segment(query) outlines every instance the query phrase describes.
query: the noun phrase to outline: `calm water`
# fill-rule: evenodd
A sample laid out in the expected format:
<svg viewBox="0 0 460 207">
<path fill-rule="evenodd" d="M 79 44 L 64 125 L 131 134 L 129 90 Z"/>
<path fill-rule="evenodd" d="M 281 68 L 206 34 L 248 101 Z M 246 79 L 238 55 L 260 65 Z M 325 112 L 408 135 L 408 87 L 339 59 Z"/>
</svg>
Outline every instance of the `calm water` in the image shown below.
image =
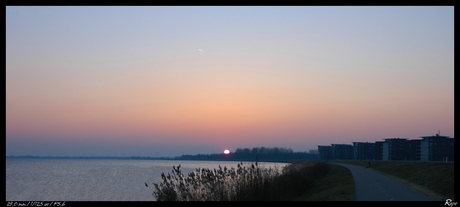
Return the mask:
<svg viewBox="0 0 460 207">
<path fill-rule="evenodd" d="M 102 159 L 98 160 L 82 159 L 71 160 L 65 159 L 6 159 L 6 200 L 9 201 L 153 201 L 155 200 L 152 194 L 154 187 L 152 183 L 161 183 L 161 172 L 171 172 L 173 166 L 181 165 L 181 169 L 184 175 L 198 168 L 207 168 L 212 169 L 220 166 L 235 167 L 240 162 L 210 161 L 191 161 L 147 160 L 106 160 Z M 268 167 L 272 167 L 276 166 L 281 167 L 285 165 L 281 163 L 261 163 L 261 166 Z M 147 188 L 144 183 L 146 183 L 150 186 Z"/>
</svg>

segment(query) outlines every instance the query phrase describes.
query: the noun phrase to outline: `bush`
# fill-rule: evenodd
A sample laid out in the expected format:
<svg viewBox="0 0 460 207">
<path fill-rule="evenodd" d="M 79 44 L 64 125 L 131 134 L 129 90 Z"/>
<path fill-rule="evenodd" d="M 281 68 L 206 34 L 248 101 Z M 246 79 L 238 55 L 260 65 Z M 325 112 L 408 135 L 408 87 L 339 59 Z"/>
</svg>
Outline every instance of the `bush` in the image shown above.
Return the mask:
<svg viewBox="0 0 460 207">
<path fill-rule="evenodd" d="M 189 173 L 186 179 L 180 170 L 180 164 L 177 168 L 173 166 L 172 174 L 161 174 L 163 182 L 158 185 L 154 183 L 155 189 L 153 195 L 157 201 L 243 201 L 288 200 L 298 196 L 307 189 L 312 186 L 316 179 L 321 178 L 327 171 L 327 164 L 317 161 L 306 161 L 288 164 L 281 172 L 278 167 L 272 168 L 260 168 L 257 162 L 246 167 L 242 163 L 237 165 L 237 168 L 226 169 L 226 167 L 212 170 L 199 168 L 194 172 Z"/>
</svg>

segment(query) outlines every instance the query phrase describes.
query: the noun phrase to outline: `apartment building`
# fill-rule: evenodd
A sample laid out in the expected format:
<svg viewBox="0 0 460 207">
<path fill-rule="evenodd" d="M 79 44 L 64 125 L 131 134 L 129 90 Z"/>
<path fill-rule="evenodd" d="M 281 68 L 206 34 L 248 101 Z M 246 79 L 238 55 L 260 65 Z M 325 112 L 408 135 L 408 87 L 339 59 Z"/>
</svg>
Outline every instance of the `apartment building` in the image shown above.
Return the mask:
<svg viewBox="0 0 460 207">
<path fill-rule="evenodd" d="M 350 160 L 354 159 L 353 147 L 352 145 L 344 144 L 332 144 L 332 153 L 333 159 L 338 160 Z"/>
<path fill-rule="evenodd" d="M 454 161 L 454 138 L 450 138 L 447 136 L 440 136 L 438 133 L 434 136 L 428 136 L 420 137 L 424 139 L 420 141 L 420 161 Z"/>
<path fill-rule="evenodd" d="M 318 150 L 320 155 L 320 159 L 325 160 L 337 159 L 340 160 L 348 160 L 352 159 L 361 160 L 385 160 L 426 161 L 454 161 L 454 139 L 447 136 L 441 136 L 438 133 L 434 136 L 422 136 L 421 139 L 414 139 L 410 140 L 406 138 L 387 138 L 382 141 L 376 141 L 375 143 L 363 142 L 353 142 L 353 145 L 343 144 L 332 144 L 329 146 L 318 146 Z"/>
<path fill-rule="evenodd" d="M 383 143 L 382 150 L 382 160 L 406 160 L 410 157 L 408 149 L 408 143 L 406 138 L 389 138 L 387 139 L 383 139 L 386 141 Z"/>
<path fill-rule="evenodd" d="M 375 143 L 363 142 L 353 142 L 353 147 L 354 159 L 357 160 L 374 160 L 375 158 Z"/>
<path fill-rule="evenodd" d="M 320 159 L 321 160 L 331 160 L 333 159 L 332 150 L 332 146 L 318 146 L 318 151 Z"/>
</svg>

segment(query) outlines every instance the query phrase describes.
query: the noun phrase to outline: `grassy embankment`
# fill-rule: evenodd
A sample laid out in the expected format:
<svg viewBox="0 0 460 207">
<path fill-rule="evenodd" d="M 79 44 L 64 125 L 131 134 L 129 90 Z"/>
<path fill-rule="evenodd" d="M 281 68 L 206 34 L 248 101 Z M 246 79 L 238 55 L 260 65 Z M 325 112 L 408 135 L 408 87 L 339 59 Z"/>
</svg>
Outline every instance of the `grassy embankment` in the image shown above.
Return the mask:
<svg viewBox="0 0 460 207">
<path fill-rule="evenodd" d="M 304 192 L 302 196 L 298 197 L 295 201 L 355 201 L 355 186 L 353 177 L 350 171 L 346 168 L 342 166 L 327 163 L 328 170 L 326 175 L 322 178 L 317 180 L 311 188 Z"/>
<path fill-rule="evenodd" d="M 454 195 L 454 163 L 430 162 L 400 162 L 378 161 L 371 161 L 371 169 L 378 171 L 417 191 L 430 197 L 435 200 L 442 200 L 444 201 L 448 198 L 455 200 Z M 368 166 L 368 161 L 333 161 L 347 164 L 351 164 L 365 167 Z"/>
</svg>

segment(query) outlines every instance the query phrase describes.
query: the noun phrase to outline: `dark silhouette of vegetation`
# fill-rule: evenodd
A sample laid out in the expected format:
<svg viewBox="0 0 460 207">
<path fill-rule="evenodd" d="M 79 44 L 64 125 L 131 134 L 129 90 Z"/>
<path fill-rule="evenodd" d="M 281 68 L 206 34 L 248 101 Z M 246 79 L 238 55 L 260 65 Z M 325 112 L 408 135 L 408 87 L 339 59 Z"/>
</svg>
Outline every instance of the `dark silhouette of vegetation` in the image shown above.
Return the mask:
<svg viewBox="0 0 460 207">
<path fill-rule="evenodd" d="M 293 150 L 289 148 L 281 148 L 275 147 L 273 148 L 257 147 L 252 149 L 246 148 L 242 149 L 240 147 L 233 152 L 227 155 L 222 153 L 220 154 L 207 154 L 189 155 L 185 155 L 175 158 L 181 160 L 214 160 L 237 161 L 281 161 L 304 160 L 315 160 L 319 159 L 319 155 L 317 153 L 297 152 L 293 152 Z"/>
<path fill-rule="evenodd" d="M 152 194 L 157 201 L 257 201 L 280 200 L 290 200 L 296 198 L 313 185 L 316 180 L 324 176 L 327 172 L 328 168 L 325 163 L 318 161 L 304 161 L 289 164 L 281 170 L 277 167 L 273 168 L 262 168 L 256 163 L 249 166 L 243 166 L 243 163 L 237 165 L 237 168 L 226 169 L 226 167 L 212 170 L 208 169 L 198 169 L 194 172 L 189 173 L 187 178 L 180 172 L 180 164 L 177 168 L 173 166 L 172 174 L 161 174 L 163 182 L 159 184 L 154 183 L 155 189 Z"/>
<path fill-rule="evenodd" d="M 289 148 L 280 148 L 276 147 L 272 148 L 259 147 L 257 148 L 251 148 L 253 149 L 245 148 L 243 149 L 239 148 L 233 152 L 227 155 L 223 153 L 217 154 L 208 154 L 188 155 L 184 155 L 175 157 L 171 157 L 129 156 L 115 157 L 117 156 L 46 156 L 34 156 L 30 155 L 22 156 L 6 156 L 6 158 L 37 159 L 121 159 L 144 160 L 196 160 L 219 161 L 254 161 L 252 162 L 261 161 L 275 161 L 279 162 L 286 161 L 286 162 L 296 160 L 319 160 L 319 156 L 317 150 L 311 150 L 308 152 L 293 152 L 293 150 Z"/>
</svg>

